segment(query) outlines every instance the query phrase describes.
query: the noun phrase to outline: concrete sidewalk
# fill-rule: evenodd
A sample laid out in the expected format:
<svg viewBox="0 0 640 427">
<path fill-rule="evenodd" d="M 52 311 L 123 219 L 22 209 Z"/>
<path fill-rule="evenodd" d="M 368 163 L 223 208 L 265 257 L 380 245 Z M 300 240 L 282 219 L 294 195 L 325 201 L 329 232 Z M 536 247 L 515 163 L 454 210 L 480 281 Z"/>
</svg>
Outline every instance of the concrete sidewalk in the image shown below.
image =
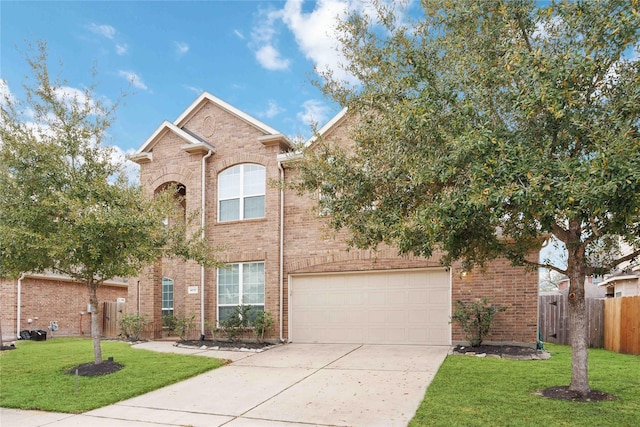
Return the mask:
<svg viewBox="0 0 640 427">
<path fill-rule="evenodd" d="M 448 352 L 449 347 L 336 344 L 286 344 L 260 353 L 217 351 L 176 347 L 167 342 L 150 342 L 136 346 L 145 349 L 221 358 L 233 360 L 231 364 L 156 391 L 79 415 L 0 409 L 0 423 L 1 427 L 70 426 L 133 426 L 172 425 L 245 427 L 307 426 L 406 426 L 422 400 L 427 387 Z"/>
</svg>

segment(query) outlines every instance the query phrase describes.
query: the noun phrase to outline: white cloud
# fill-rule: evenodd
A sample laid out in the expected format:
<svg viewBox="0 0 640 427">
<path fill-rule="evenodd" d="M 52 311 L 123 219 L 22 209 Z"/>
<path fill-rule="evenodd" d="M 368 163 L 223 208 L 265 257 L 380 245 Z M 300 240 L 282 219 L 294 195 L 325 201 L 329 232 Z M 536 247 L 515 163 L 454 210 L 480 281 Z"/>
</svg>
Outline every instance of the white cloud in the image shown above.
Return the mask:
<svg viewBox="0 0 640 427">
<path fill-rule="evenodd" d="M 186 89 L 195 93 L 198 95 L 200 95 L 203 91 L 204 90 L 198 87 L 187 85 L 183 85 L 185 89 Z"/>
<path fill-rule="evenodd" d="M 118 72 L 119 76 L 123 77 L 126 79 L 135 87 L 142 90 L 148 90 L 148 88 L 140 76 L 134 72 L 130 71 L 120 70 Z"/>
<path fill-rule="evenodd" d="M 181 42 L 177 42 L 177 40 L 174 44 L 176 49 L 176 53 L 179 58 L 183 56 L 189 51 L 190 47 L 187 43 Z"/>
<path fill-rule="evenodd" d="M 123 44 L 116 44 L 116 53 L 119 55 L 125 55 L 128 51 L 128 45 L 125 43 L 121 43 Z"/>
<path fill-rule="evenodd" d="M 109 39 L 113 39 L 116 33 L 116 29 L 109 25 L 105 24 L 101 24 L 91 23 L 88 27 L 90 31 L 94 32 L 94 33 L 105 37 Z"/>
<path fill-rule="evenodd" d="M 266 110 L 259 113 L 258 112 L 259 117 L 261 117 L 272 118 L 284 111 L 274 100 L 269 100 L 268 105 Z"/>
<path fill-rule="evenodd" d="M 66 86 L 62 86 L 54 89 L 54 94 L 58 100 L 75 100 L 79 104 L 84 104 L 88 102 L 92 106 L 94 105 L 93 101 L 89 99 L 84 91 L 76 88 Z"/>
<path fill-rule="evenodd" d="M 328 120 L 331 108 L 321 101 L 313 99 L 305 101 L 302 105 L 302 111 L 297 113 L 297 119 L 310 126 L 318 124 L 322 125 Z"/>
<path fill-rule="evenodd" d="M 111 159 L 114 164 L 118 164 L 122 165 L 122 170 L 124 174 L 127 178 L 130 184 L 139 184 L 140 166 L 134 162 L 127 159 L 127 156 L 131 155 L 135 153 L 135 149 L 128 149 L 127 151 L 123 151 L 120 147 L 116 146 L 112 146 Z"/>
<path fill-rule="evenodd" d="M 254 52 L 257 60 L 262 67 L 269 70 L 285 70 L 289 68 L 291 61 L 283 56 L 276 46 L 278 41 L 277 38 L 278 33 L 276 27 L 281 20 L 282 15 L 281 11 L 273 10 L 264 10 L 259 13 L 258 20 L 258 25 L 254 27 L 251 33 L 251 41 L 249 45 Z"/>
<path fill-rule="evenodd" d="M 0 79 L 0 105 L 6 105 L 7 101 L 11 102 L 15 102 L 15 97 L 12 93 L 5 79 Z"/>
<path fill-rule="evenodd" d="M 290 64 L 290 60 L 283 58 L 282 57 L 279 51 L 275 49 L 272 45 L 268 44 L 259 49 L 255 52 L 256 58 L 261 65 L 265 68 L 269 70 L 285 70 L 289 68 Z"/>
<path fill-rule="evenodd" d="M 235 30 L 233 31 L 236 36 L 240 39 L 244 40 L 245 38 L 244 34 L 238 30 Z"/>
<path fill-rule="evenodd" d="M 292 32 L 299 48 L 307 59 L 311 60 L 320 72 L 329 69 L 334 71 L 337 77 L 346 77 L 338 65 L 345 60 L 343 55 L 339 52 L 335 32 L 338 17 L 344 16 L 351 6 L 348 1 L 338 0 L 320 0 L 313 11 L 305 14 L 302 10 L 302 0 L 288 0 L 282 11 L 282 20 Z"/>
</svg>

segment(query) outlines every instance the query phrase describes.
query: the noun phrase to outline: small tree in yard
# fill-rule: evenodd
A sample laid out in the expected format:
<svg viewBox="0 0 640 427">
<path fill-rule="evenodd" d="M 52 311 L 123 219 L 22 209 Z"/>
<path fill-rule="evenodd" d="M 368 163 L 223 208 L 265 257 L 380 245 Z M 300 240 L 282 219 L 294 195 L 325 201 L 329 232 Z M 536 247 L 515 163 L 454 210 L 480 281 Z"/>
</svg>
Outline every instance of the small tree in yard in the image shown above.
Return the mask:
<svg viewBox="0 0 640 427">
<path fill-rule="evenodd" d="M 91 310 L 91 334 L 94 346 L 94 364 L 102 363 L 98 309 L 97 289 L 105 281 L 118 276 L 126 277 L 137 275 L 142 267 L 165 255 L 176 254 L 185 259 L 195 259 L 202 264 L 215 264 L 199 231 L 189 235 L 184 221 L 171 221 L 172 226 L 165 227 L 164 220 L 179 213 L 174 192 L 170 189 L 152 198 L 145 195 L 139 186 L 130 185 L 124 176 L 122 166 L 113 159 L 113 149 L 103 146 L 107 129 L 111 125 L 117 104 L 110 105 L 94 95 L 92 86 L 81 91 L 65 86 L 64 82 L 50 80 L 47 64 L 46 43 L 39 42 L 34 55 L 26 57 L 33 71 L 33 82 L 24 85 L 26 95 L 24 101 L 15 100 L 7 91 L 1 104 L 0 138 L 0 277 L 18 277 L 21 272 L 38 272 L 51 271 L 67 275 L 87 285 Z"/>
<path fill-rule="evenodd" d="M 483 298 L 467 304 L 459 300 L 455 302 L 455 305 L 451 320 L 460 324 L 462 331 L 472 347 L 480 346 L 485 337 L 489 334 L 494 317 L 499 313 L 505 311 L 508 307 L 497 307 L 488 305 L 487 300 Z"/>
<path fill-rule="evenodd" d="M 401 252 L 429 256 L 440 251 L 446 266 L 459 259 L 471 267 L 500 256 L 517 265 L 548 268 L 568 276 L 572 358 L 571 391 L 585 396 L 589 393 L 587 329 L 584 286 L 585 276 L 604 273 L 640 255 L 639 249 L 620 254 L 620 243 L 640 249 L 640 21 L 638 0 L 616 1 L 555 1 L 540 3 L 529 0 L 446 1 L 422 0 L 423 15 L 417 20 L 399 14 L 395 5 L 375 1 L 368 15 L 352 14 L 338 22 L 338 35 L 346 69 L 358 83 L 341 82 L 332 72 L 323 73 L 323 92 L 348 109 L 353 125 L 350 148 L 334 146 L 318 138 L 300 162 L 300 191 L 322 193 L 321 204 L 333 229 L 349 229 L 353 247 L 370 248 L 382 242 L 398 247 Z M 530 254 L 552 235 L 567 248 L 566 266 L 529 258 Z"/>
</svg>

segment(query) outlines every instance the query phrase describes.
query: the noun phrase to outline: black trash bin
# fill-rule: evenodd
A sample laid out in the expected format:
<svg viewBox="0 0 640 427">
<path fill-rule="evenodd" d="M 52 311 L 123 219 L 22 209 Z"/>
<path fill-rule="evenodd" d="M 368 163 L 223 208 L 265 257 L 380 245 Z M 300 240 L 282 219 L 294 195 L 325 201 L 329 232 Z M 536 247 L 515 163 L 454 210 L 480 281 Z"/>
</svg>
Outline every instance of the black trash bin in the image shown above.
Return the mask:
<svg viewBox="0 0 640 427">
<path fill-rule="evenodd" d="M 20 339 L 23 340 L 30 340 L 31 338 L 31 331 L 27 330 L 24 330 L 20 331 Z"/>
<path fill-rule="evenodd" d="M 35 331 L 31 331 L 31 340 L 38 341 L 45 341 L 46 339 L 47 332 L 43 330 L 33 330 Z"/>
</svg>

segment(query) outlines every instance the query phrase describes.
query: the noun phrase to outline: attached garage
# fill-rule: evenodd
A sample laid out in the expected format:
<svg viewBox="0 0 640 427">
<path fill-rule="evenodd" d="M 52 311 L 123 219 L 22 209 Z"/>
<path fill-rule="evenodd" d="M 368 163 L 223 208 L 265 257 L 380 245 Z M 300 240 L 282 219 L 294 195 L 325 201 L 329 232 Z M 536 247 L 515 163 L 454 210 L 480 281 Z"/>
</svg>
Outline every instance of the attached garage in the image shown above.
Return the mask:
<svg viewBox="0 0 640 427">
<path fill-rule="evenodd" d="M 408 270 L 292 275 L 289 281 L 289 333 L 290 341 L 301 343 L 341 343 L 451 345 L 450 315 L 451 299 L 450 272 L 445 269 L 412 269 Z"/>
</svg>

